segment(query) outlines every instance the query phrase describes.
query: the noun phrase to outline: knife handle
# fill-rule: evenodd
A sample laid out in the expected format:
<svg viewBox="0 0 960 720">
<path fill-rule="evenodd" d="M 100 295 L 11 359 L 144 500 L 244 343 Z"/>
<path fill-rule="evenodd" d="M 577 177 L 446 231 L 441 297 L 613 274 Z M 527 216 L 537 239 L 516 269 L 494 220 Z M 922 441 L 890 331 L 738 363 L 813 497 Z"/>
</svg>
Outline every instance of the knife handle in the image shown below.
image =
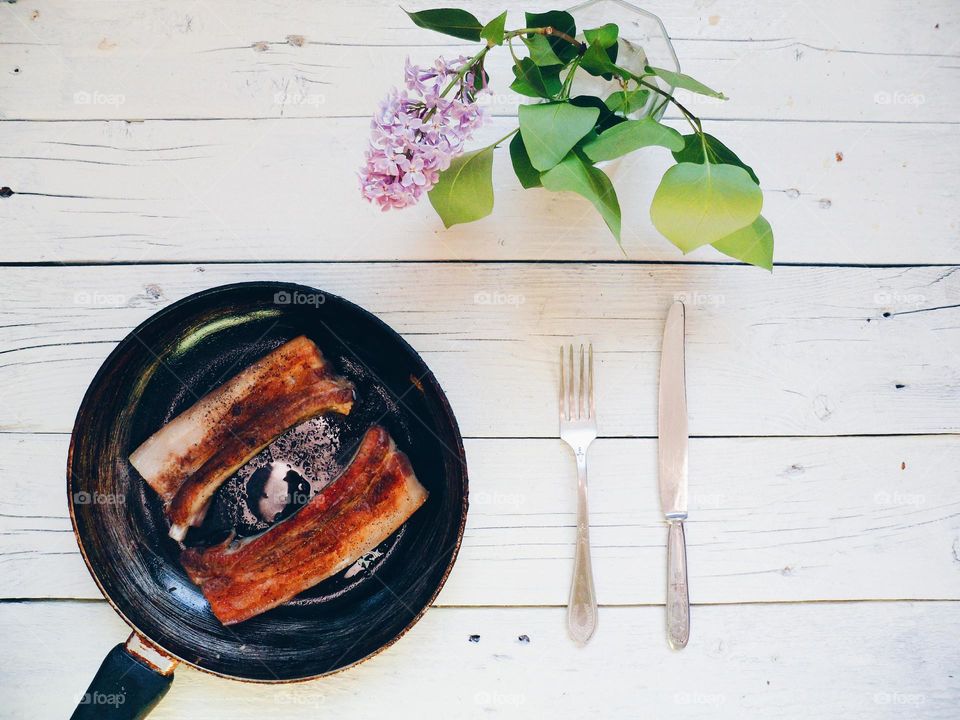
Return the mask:
<svg viewBox="0 0 960 720">
<path fill-rule="evenodd" d="M 672 649 L 679 650 L 686 646 L 689 638 L 690 622 L 684 525 L 682 520 L 668 520 L 668 528 L 667 560 L 668 564 L 666 610 L 666 627 L 668 643 Z"/>
</svg>

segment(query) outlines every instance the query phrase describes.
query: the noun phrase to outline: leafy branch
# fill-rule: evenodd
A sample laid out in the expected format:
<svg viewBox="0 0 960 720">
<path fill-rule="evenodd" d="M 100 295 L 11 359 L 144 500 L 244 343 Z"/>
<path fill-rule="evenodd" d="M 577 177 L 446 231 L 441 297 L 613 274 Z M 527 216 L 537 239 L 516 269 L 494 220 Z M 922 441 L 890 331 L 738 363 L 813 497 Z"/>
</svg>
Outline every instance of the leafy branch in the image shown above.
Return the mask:
<svg viewBox="0 0 960 720">
<path fill-rule="evenodd" d="M 440 98 L 462 88 L 468 75 L 486 86 L 485 58 L 492 49 L 506 45 L 513 60 L 511 90 L 542 102 L 519 106 L 519 126 L 492 145 L 454 157 L 429 192 L 430 201 L 447 227 L 487 216 L 493 209 L 492 165 L 494 148 L 510 139 L 509 152 L 515 174 L 524 188 L 542 187 L 552 192 L 567 191 L 579 194 L 593 204 L 619 243 L 621 236 L 621 211 L 614 187 L 597 163 L 610 161 L 644 147 L 659 146 L 670 150 L 676 163 L 666 171 L 654 195 L 649 213 L 655 227 L 685 254 L 707 243 L 730 257 L 768 269 L 772 268 L 773 234 L 768 222 L 760 215 L 763 199 L 756 173 L 719 140 L 704 131 L 701 120 L 673 94 L 674 88 L 724 100 L 728 98 L 687 74 L 646 65 L 639 75 L 617 63 L 621 44 L 618 26 L 612 23 L 578 32 L 574 18 L 565 10 L 525 14 L 525 26 L 508 31 L 506 11 L 485 24 L 465 10 L 449 8 L 406 13 L 416 25 L 457 38 L 485 43 L 443 87 Z M 610 82 L 613 90 L 606 98 L 589 95 L 571 96 L 576 73 L 583 72 Z M 668 103 L 676 107 L 692 131 L 685 136 L 656 120 Z M 526 54 L 518 55 L 515 41 L 521 42 Z M 424 112 L 424 121 L 431 119 L 436 108 Z"/>
</svg>

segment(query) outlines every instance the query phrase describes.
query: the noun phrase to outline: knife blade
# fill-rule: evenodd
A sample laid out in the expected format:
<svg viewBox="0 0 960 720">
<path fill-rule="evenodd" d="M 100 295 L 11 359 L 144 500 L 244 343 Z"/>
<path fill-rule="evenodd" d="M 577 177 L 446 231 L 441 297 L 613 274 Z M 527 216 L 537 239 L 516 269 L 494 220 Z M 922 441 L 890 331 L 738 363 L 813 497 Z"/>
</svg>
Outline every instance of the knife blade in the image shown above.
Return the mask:
<svg viewBox="0 0 960 720">
<path fill-rule="evenodd" d="M 665 323 L 661 353 L 658 423 L 659 490 L 662 510 L 668 523 L 666 625 L 668 643 L 674 649 L 684 648 L 688 642 L 690 625 L 684 521 L 687 517 L 688 447 L 688 424 L 686 398 L 684 345 L 685 311 L 683 303 L 678 301 L 671 306 Z"/>
<path fill-rule="evenodd" d="M 675 302 L 670 309 L 665 323 L 661 355 L 659 397 L 658 429 L 659 485 L 662 512 L 669 519 L 685 519 L 687 514 L 688 425 L 685 382 L 684 336 L 685 310 L 683 302 Z"/>
</svg>

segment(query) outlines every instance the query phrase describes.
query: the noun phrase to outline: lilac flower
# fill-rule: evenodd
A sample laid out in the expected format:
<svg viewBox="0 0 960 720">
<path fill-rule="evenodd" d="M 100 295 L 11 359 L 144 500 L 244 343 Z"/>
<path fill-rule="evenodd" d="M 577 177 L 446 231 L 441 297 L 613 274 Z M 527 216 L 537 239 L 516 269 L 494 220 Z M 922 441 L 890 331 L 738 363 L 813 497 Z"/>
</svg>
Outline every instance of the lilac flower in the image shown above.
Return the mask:
<svg viewBox="0 0 960 720">
<path fill-rule="evenodd" d="M 437 183 L 440 173 L 448 168 L 453 158 L 462 153 L 465 143 L 482 123 L 483 114 L 476 101 L 479 91 L 476 79 L 486 80 L 482 67 L 473 67 L 459 76 L 469 59 L 462 56 L 450 62 L 441 57 L 430 67 L 425 68 L 413 65 L 407 60 L 405 67 L 405 90 L 393 89 L 381 103 L 371 122 L 370 146 L 365 155 L 366 163 L 360 173 L 360 185 L 362 196 L 384 210 L 407 207 L 416 203 Z M 453 80 L 452 97 L 441 96 Z"/>
</svg>

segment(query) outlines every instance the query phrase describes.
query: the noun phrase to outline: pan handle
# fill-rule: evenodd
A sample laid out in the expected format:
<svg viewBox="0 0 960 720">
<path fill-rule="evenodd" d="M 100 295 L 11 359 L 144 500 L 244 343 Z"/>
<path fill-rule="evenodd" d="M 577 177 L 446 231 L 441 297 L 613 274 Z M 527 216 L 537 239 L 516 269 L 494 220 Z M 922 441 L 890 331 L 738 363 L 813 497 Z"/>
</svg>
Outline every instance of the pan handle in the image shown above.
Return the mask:
<svg viewBox="0 0 960 720">
<path fill-rule="evenodd" d="M 89 687 L 80 700 L 70 720 L 140 720 L 146 716 L 167 692 L 173 680 L 173 672 L 178 662 L 168 656 L 137 634 L 133 632 L 125 644 L 120 644 L 111 649 L 105 658 Z"/>
</svg>

